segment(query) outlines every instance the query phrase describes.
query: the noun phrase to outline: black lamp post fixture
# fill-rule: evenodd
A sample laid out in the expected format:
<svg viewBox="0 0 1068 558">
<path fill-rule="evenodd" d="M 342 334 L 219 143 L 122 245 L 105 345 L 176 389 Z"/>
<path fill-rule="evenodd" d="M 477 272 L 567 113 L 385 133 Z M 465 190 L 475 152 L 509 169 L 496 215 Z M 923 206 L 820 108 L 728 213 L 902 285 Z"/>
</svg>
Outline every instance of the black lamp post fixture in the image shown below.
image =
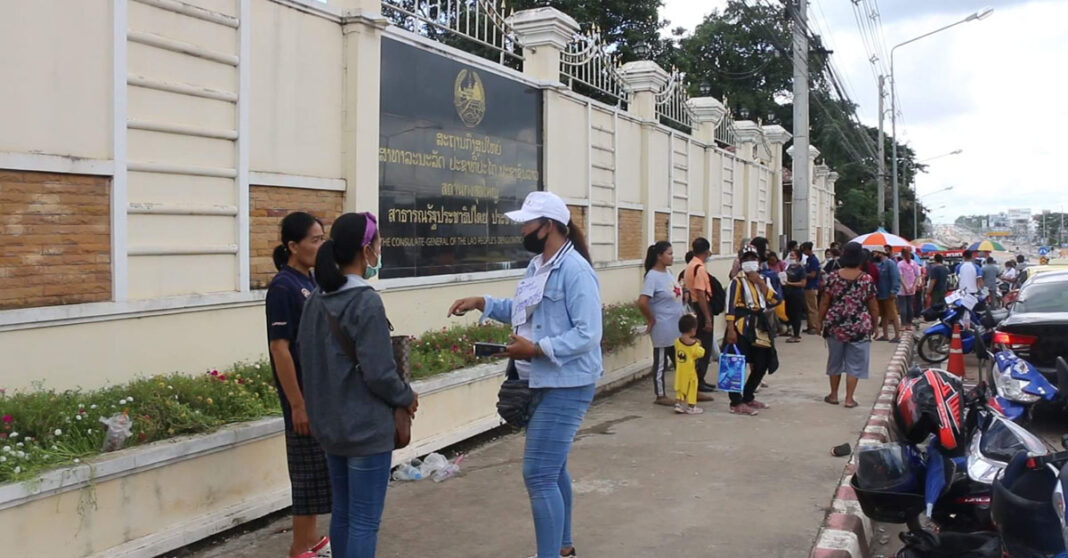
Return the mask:
<svg viewBox="0 0 1068 558">
<path fill-rule="evenodd" d="M 711 84 L 707 81 L 702 81 L 699 85 L 699 92 L 702 97 L 708 96 L 711 92 Z"/>
<path fill-rule="evenodd" d="M 635 54 L 639 60 L 647 60 L 650 54 L 651 50 L 648 44 L 644 42 L 640 42 L 634 46 L 633 50 Z"/>
</svg>

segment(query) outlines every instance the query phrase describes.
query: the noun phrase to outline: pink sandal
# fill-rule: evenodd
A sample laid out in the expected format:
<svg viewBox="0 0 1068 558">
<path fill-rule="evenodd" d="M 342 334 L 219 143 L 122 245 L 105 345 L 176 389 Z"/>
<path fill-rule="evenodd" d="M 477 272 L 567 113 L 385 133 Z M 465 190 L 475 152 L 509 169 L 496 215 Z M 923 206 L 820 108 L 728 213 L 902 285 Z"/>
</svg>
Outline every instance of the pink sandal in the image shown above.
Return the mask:
<svg viewBox="0 0 1068 558">
<path fill-rule="evenodd" d="M 730 413 L 734 414 L 750 416 L 754 416 L 758 415 L 758 411 L 748 405 L 744 404 L 738 404 L 740 405 L 730 407 Z"/>
</svg>

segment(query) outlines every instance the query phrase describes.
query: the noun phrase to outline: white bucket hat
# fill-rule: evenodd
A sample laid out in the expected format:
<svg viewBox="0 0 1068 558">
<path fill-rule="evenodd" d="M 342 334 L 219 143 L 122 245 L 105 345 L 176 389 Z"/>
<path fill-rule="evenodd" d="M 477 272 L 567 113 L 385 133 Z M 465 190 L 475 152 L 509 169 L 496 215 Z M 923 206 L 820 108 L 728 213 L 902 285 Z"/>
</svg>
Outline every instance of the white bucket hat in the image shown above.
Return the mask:
<svg viewBox="0 0 1068 558">
<path fill-rule="evenodd" d="M 565 202 L 557 195 L 549 192 L 535 191 L 527 195 L 521 209 L 505 213 L 506 217 L 518 223 L 524 223 L 541 218 L 548 218 L 567 226 L 570 220 L 570 213 Z"/>
</svg>

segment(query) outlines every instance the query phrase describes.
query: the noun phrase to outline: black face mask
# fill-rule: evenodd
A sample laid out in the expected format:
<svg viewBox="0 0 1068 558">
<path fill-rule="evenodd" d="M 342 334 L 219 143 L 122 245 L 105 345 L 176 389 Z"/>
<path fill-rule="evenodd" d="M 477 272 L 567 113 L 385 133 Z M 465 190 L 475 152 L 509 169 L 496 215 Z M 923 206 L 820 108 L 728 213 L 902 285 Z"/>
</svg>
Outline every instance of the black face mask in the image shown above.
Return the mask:
<svg viewBox="0 0 1068 558">
<path fill-rule="evenodd" d="M 882 262 L 884 258 L 880 256 L 876 256 L 874 259 L 875 262 L 880 263 Z"/>
<path fill-rule="evenodd" d="M 536 254 L 540 254 L 544 252 L 545 247 L 547 240 L 547 236 L 543 238 L 539 238 L 538 235 L 541 229 L 539 229 L 532 232 L 523 237 L 523 247 L 529 252 Z"/>
</svg>

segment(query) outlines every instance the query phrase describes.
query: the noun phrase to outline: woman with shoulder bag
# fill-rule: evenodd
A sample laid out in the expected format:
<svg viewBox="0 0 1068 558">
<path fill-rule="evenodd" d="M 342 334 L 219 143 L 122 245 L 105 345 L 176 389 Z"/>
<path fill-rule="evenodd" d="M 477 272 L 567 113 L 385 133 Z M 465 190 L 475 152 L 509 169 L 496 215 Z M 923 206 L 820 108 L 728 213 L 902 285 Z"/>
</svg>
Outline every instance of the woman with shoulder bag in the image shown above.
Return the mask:
<svg viewBox="0 0 1068 558">
<path fill-rule="evenodd" d="M 523 246 L 534 255 L 513 299 L 500 299 L 487 296 L 456 300 L 449 310 L 449 316 L 458 316 L 475 309 L 481 311 L 484 319 L 490 318 L 512 325 L 516 331 L 502 356 L 512 358 L 519 377 L 528 379 L 531 393 L 530 418 L 527 427 L 523 474 L 531 504 L 537 543 L 537 558 L 577 555 L 571 537 L 571 481 L 567 468 L 568 455 L 575 436 L 595 393 L 596 383 L 603 370 L 601 349 L 602 313 L 599 284 L 591 263 L 582 231 L 571 222 L 569 210 L 561 198 L 549 192 L 533 192 L 527 196 L 521 209 L 506 214 L 511 220 L 522 224 Z"/>
<path fill-rule="evenodd" d="M 332 482 L 333 503 L 330 533 L 334 554 L 340 558 L 374 558 L 390 471 L 391 459 L 398 435 L 397 408 L 414 417 L 418 404 L 417 396 L 397 372 L 392 352 L 389 327 L 382 300 L 367 280 L 375 276 L 381 267 L 381 239 L 373 213 L 344 213 L 331 226 L 330 239 L 323 243 L 316 256 L 315 273 L 319 286 L 306 303 L 298 337 L 304 374 L 304 392 L 311 431 L 326 452 Z"/>
</svg>

